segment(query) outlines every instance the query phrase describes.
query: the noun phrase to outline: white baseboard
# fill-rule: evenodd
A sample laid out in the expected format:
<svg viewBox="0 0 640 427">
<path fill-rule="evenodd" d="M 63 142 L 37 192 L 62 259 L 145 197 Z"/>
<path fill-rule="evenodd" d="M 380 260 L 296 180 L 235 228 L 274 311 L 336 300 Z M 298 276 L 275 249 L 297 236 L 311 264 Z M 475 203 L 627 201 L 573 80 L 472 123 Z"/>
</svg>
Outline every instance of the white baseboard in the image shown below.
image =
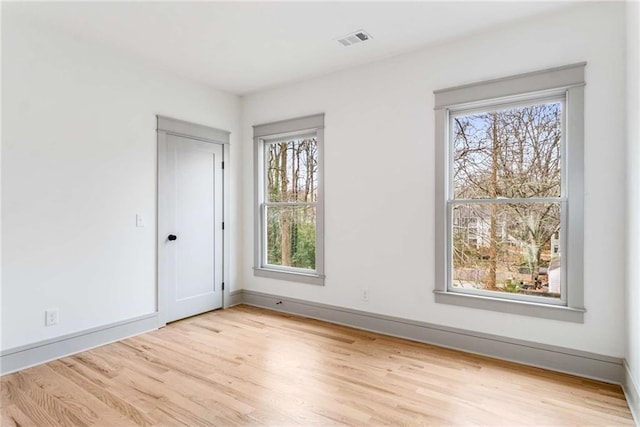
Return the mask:
<svg viewBox="0 0 640 427">
<path fill-rule="evenodd" d="M 624 374 L 625 376 L 622 385 L 625 395 L 636 425 L 640 426 L 640 389 L 637 382 L 635 380 L 632 375 L 629 367 L 626 361 L 624 363 Z"/>
<path fill-rule="evenodd" d="M 238 290 L 230 292 L 229 297 L 229 303 L 225 306 L 227 307 L 231 307 L 242 303 L 243 301 L 243 291 L 241 290 Z"/>
<path fill-rule="evenodd" d="M 509 338 L 378 314 L 247 290 L 233 292 L 235 298 L 245 304 L 271 309 L 394 336 L 514 362 L 617 384 L 622 384 L 624 377 L 623 359 L 614 357 L 528 341 Z"/>
<path fill-rule="evenodd" d="M 0 353 L 0 375 L 4 375 L 93 348 L 153 330 L 158 329 L 158 313 L 152 313 L 123 321 L 39 342 L 15 348 L 4 350 Z"/>
</svg>

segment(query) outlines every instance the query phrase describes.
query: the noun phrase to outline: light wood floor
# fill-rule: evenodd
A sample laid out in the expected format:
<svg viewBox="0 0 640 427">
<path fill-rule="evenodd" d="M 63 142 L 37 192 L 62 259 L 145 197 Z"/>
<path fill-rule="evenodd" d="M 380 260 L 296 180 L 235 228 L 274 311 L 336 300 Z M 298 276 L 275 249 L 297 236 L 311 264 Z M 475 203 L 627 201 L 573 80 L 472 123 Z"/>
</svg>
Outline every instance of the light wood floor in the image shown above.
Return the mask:
<svg viewBox="0 0 640 427">
<path fill-rule="evenodd" d="M 103 425 L 108 426 L 149 425 L 177 426 L 244 425 L 443 425 L 633 425 L 629 410 L 620 387 L 404 340 L 246 306 L 238 306 L 228 310 L 212 312 L 174 323 L 162 329 L 6 376 L 1 379 L 1 426 Z"/>
</svg>

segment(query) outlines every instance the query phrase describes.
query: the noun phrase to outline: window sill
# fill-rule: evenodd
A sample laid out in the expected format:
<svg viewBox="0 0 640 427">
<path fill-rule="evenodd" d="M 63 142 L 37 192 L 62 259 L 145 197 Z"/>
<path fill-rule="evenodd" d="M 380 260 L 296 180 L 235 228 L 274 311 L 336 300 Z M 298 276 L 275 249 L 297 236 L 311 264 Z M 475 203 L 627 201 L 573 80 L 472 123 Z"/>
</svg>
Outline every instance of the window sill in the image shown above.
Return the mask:
<svg viewBox="0 0 640 427">
<path fill-rule="evenodd" d="M 556 320 L 579 323 L 584 323 L 584 317 L 585 309 L 581 309 L 561 306 L 542 304 L 481 296 L 456 293 L 436 290 L 434 291 L 436 303 L 448 304 L 493 311 Z"/>
<path fill-rule="evenodd" d="M 260 267 L 254 267 L 254 276 L 283 280 L 315 285 L 324 285 L 325 275 L 310 274 L 294 271 L 290 271 Z"/>
</svg>

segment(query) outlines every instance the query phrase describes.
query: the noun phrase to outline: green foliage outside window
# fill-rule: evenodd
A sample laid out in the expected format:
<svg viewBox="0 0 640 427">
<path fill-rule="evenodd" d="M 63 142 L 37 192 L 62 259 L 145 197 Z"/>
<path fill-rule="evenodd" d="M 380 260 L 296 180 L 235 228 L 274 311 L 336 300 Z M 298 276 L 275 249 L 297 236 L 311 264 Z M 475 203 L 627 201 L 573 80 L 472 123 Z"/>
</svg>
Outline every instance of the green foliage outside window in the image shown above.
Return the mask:
<svg viewBox="0 0 640 427">
<path fill-rule="evenodd" d="M 295 139 L 265 144 L 266 178 L 266 224 L 267 264 L 315 270 L 317 179 L 317 142 L 315 137 Z"/>
</svg>

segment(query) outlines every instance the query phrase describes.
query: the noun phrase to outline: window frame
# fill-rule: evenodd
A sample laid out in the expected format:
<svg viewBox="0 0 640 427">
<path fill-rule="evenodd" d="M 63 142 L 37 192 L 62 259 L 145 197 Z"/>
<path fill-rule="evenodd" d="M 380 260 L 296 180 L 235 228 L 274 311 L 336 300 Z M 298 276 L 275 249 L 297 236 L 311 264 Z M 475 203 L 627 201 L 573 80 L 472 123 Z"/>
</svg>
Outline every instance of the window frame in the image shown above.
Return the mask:
<svg viewBox="0 0 640 427">
<path fill-rule="evenodd" d="M 560 207 L 560 230 L 561 243 L 566 233 L 564 231 L 567 221 L 566 213 L 567 209 L 567 193 L 566 178 L 567 156 L 565 132 L 566 118 L 566 93 L 562 90 L 549 93 L 545 91 L 541 96 L 533 96 L 513 102 L 488 102 L 478 106 L 457 108 L 453 107 L 448 110 L 448 131 L 447 150 L 450 155 L 454 151 L 453 140 L 450 136 L 453 128 L 455 118 L 473 114 L 532 106 L 548 103 L 559 103 L 562 107 L 561 121 L 560 160 L 561 190 L 560 195 L 552 197 L 506 198 L 493 198 L 487 197 L 466 199 L 455 197 L 454 179 L 455 167 L 453 156 L 449 155 L 448 162 L 449 171 L 447 180 L 447 222 L 448 226 L 447 245 L 447 253 L 450 254 L 452 250 L 453 230 L 453 209 L 454 205 L 479 204 L 520 204 L 557 203 Z M 540 296 L 504 293 L 483 290 L 451 289 L 452 280 L 447 276 L 447 291 L 455 293 L 464 293 L 489 297 L 554 305 L 566 305 L 566 257 L 562 257 L 561 262 L 561 299 Z M 449 276 L 453 269 L 452 258 L 448 256 L 447 272 Z"/>
<path fill-rule="evenodd" d="M 324 165 L 324 113 L 301 117 L 253 126 L 254 134 L 254 263 L 253 271 L 255 276 L 318 285 L 324 285 L 325 278 L 324 271 Z M 266 200 L 265 167 L 265 151 L 266 145 L 285 139 L 306 136 L 315 135 L 317 147 L 317 199 L 315 203 L 316 213 L 315 256 L 315 270 L 306 269 L 268 264 L 266 253 L 266 230 L 265 225 L 266 205 L 272 203 Z"/>
<path fill-rule="evenodd" d="M 583 263 L 584 219 L 583 149 L 584 129 L 584 74 L 586 62 L 435 91 L 435 222 L 435 279 L 434 294 L 435 302 L 550 319 L 582 323 L 584 319 Z M 452 235 L 451 229 L 452 223 L 449 206 L 453 198 L 451 175 L 453 171 L 452 153 L 452 142 L 449 134 L 452 115 L 502 106 L 531 104 L 549 99 L 561 101 L 563 106 L 563 154 L 561 194 L 555 202 L 561 203 L 562 211 L 561 246 L 563 250 L 563 293 L 561 301 L 555 300 L 546 301 L 539 298 L 509 298 L 509 295 L 491 296 L 479 292 L 469 293 L 450 290 Z M 516 198 L 515 202 L 527 202 Z"/>
</svg>

